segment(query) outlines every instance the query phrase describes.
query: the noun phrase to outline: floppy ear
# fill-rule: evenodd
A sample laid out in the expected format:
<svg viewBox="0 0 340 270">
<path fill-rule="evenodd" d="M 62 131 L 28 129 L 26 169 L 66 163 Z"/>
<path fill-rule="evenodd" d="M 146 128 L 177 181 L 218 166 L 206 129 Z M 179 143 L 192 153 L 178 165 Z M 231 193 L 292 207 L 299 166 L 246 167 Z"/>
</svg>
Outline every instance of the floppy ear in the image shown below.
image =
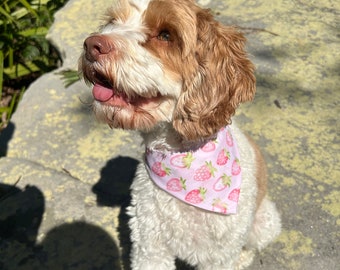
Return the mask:
<svg viewBox="0 0 340 270">
<path fill-rule="evenodd" d="M 238 105 L 243 102 L 252 100 L 255 93 L 255 85 L 254 66 L 247 57 L 245 50 L 245 37 L 233 27 L 226 27 L 215 21 L 210 13 L 205 10 L 201 10 L 197 15 L 197 29 L 198 33 L 197 38 L 197 45 L 195 49 L 195 58 L 197 62 L 197 69 L 193 75 L 188 78 L 184 78 L 183 89 L 174 112 L 173 119 L 173 125 L 176 131 L 186 139 L 191 141 L 209 137 L 216 133 L 219 129 L 231 123 L 231 117 L 233 116 Z"/>
</svg>

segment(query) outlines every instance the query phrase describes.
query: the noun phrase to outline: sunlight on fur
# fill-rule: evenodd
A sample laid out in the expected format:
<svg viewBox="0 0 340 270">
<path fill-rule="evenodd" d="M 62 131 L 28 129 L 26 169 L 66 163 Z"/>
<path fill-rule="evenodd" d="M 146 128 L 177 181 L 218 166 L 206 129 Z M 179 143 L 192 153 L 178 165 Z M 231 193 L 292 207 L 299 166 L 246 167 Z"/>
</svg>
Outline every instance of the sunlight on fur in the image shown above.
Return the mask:
<svg viewBox="0 0 340 270">
<path fill-rule="evenodd" d="M 245 37 L 236 27 L 225 26 L 215 20 L 209 10 L 203 9 L 190 0 L 156 0 L 128 1 L 120 0 L 107 13 L 105 22 L 98 32 L 90 35 L 84 42 L 84 49 L 79 61 L 79 68 L 86 82 L 93 85 L 93 109 L 98 119 L 113 128 L 133 129 L 141 132 L 146 149 L 145 164 L 140 164 L 131 188 L 132 201 L 128 209 L 132 239 L 131 267 L 135 270 L 175 270 L 175 259 L 178 258 L 201 270 L 243 269 L 250 265 L 257 250 L 263 249 L 277 237 L 281 229 L 280 217 L 275 206 L 266 195 L 267 176 L 264 159 L 254 142 L 241 132 L 232 118 L 239 104 L 253 100 L 255 93 L 255 83 L 254 68 L 245 51 Z"/>
</svg>

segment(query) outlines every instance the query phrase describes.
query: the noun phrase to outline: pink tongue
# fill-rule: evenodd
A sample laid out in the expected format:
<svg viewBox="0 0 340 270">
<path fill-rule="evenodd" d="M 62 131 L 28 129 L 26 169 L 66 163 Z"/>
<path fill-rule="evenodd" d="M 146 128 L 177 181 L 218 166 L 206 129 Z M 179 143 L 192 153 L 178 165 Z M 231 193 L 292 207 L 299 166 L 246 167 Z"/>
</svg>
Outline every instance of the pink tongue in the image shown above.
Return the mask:
<svg viewBox="0 0 340 270">
<path fill-rule="evenodd" d="M 113 89 L 110 89 L 98 84 L 95 84 L 93 88 L 92 93 L 95 99 L 101 102 L 104 102 L 109 100 L 114 94 Z"/>
</svg>

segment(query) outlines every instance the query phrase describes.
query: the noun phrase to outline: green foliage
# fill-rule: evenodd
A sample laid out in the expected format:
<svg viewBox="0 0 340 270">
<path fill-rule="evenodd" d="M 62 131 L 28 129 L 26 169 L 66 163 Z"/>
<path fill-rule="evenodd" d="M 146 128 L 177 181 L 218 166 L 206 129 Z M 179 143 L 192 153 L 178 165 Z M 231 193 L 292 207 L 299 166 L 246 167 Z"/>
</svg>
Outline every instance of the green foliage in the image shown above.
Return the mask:
<svg viewBox="0 0 340 270">
<path fill-rule="evenodd" d="M 53 21 L 53 14 L 68 0 L 2 0 L 0 6 L 0 100 L 3 95 L 4 87 L 9 87 L 15 89 L 21 89 L 27 87 L 36 77 L 57 67 L 58 63 L 60 62 L 60 58 L 57 52 L 49 43 L 45 38 L 47 32 Z M 0 102 L 0 129 L 1 131 L 1 125 L 4 121 L 2 113 L 5 111 L 10 115 L 15 107 L 12 103 L 17 99 L 14 94 L 10 104 L 3 104 Z"/>
<path fill-rule="evenodd" d="M 64 86 L 67 87 L 68 87 L 74 83 L 75 83 L 80 80 L 79 73 L 78 71 L 70 69 L 66 69 L 68 70 L 64 70 L 58 73 L 62 78 L 64 82 Z"/>
</svg>

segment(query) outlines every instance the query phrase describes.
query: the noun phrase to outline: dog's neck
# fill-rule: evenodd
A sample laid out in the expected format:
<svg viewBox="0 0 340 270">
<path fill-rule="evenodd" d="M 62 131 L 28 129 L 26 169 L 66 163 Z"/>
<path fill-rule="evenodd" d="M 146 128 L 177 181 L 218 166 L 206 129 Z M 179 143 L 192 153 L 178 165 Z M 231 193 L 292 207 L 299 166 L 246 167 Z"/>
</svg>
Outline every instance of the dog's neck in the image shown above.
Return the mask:
<svg viewBox="0 0 340 270">
<path fill-rule="evenodd" d="M 161 189 L 165 191 L 181 201 L 205 210 L 226 214 L 233 214 L 237 213 L 238 200 L 242 179 L 240 157 L 236 142 L 233 138 L 231 127 L 225 127 L 220 129 L 215 138 L 209 141 L 198 149 L 193 149 L 182 151 L 174 151 L 172 145 L 169 152 L 169 144 L 163 142 L 157 145 L 164 148 L 152 149 L 147 144 L 144 158 L 145 162 L 145 167 L 152 181 Z M 189 146 L 179 142 L 180 147 L 187 147 Z M 193 145 L 197 148 L 197 143 Z"/>
<path fill-rule="evenodd" d="M 184 152 L 189 150 L 194 151 L 203 146 L 208 141 L 212 140 L 216 138 L 216 134 L 207 139 L 194 141 L 188 141 L 183 138 L 173 127 L 171 123 L 162 122 L 156 126 L 151 131 L 147 132 L 141 132 L 142 138 L 143 136 L 145 147 L 151 150 L 155 150 L 167 152 Z"/>
</svg>

